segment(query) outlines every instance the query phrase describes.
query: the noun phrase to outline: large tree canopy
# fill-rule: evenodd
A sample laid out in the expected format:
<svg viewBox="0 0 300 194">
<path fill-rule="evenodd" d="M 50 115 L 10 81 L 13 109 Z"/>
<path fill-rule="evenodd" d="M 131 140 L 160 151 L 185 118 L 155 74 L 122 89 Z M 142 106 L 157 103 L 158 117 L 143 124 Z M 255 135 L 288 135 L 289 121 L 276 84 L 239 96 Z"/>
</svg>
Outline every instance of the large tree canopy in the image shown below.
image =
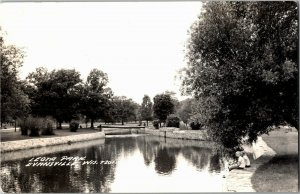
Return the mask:
<svg viewBox="0 0 300 194">
<path fill-rule="evenodd" d="M 1 83 L 1 92 L 0 90 L 1 98 L 1 125 L 2 127 L 2 122 L 14 120 L 19 117 L 25 116 L 28 112 L 30 108 L 29 105 L 29 99 L 27 95 L 23 91 L 21 87 L 22 86 L 21 82 L 18 77 L 18 69 L 22 66 L 24 55 L 24 51 L 12 45 L 5 45 L 4 39 L 2 34 L 1 27 L 0 30 L 0 57 L 1 67 L 0 71 Z"/>
<path fill-rule="evenodd" d="M 167 116 L 173 113 L 175 109 L 174 100 L 169 93 L 165 93 L 167 94 L 160 94 L 156 95 L 153 99 L 154 104 L 153 105 L 154 116 L 160 120 L 160 122 L 165 122 L 167 118 Z"/>
<path fill-rule="evenodd" d="M 298 11 L 296 2 L 208 2 L 203 6 L 203 10 L 198 19 L 191 27 L 190 38 L 187 44 L 187 55 L 188 67 L 182 72 L 182 92 L 192 94 L 198 99 L 197 112 L 202 123 L 208 127 L 210 135 L 217 141 L 221 142 L 226 147 L 231 147 L 240 143 L 242 137 L 248 136 L 250 142 L 256 139 L 258 135 L 268 132 L 270 126 L 277 125 L 287 122 L 298 129 L 298 88 L 297 84 L 298 68 Z"/>
<path fill-rule="evenodd" d="M 115 96 L 112 100 L 113 109 L 114 115 L 114 120 L 117 121 L 121 121 L 122 125 L 124 125 L 124 122 L 136 120 L 136 115 L 138 107 L 138 104 L 136 103 L 131 99 L 124 96 Z"/>
<path fill-rule="evenodd" d="M 111 92 L 110 88 L 107 87 L 108 79 L 108 78 L 107 74 L 97 69 L 93 69 L 89 74 L 86 82 L 83 89 L 81 103 L 81 111 L 87 118 L 91 120 L 91 128 L 95 127 L 94 126 L 94 121 L 101 118 L 104 119 L 108 117 L 109 110 L 111 105 L 110 106 L 110 101 L 109 101 L 112 96 L 112 92 Z"/>
<path fill-rule="evenodd" d="M 30 95 L 32 102 L 32 112 L 34 115 L 45 116 L 53 116 L 57 121 L 60 125 L 64 121 L 68 122 L 75 117 L 76 111 L 79 105 L 80 97 L 80 85 L 81 81 L 79 72 L 72 70 L 65 69 L 57 70 L 53 70 L 52 72 L 48 72 L 45 68 L 37 68 L 35 72 L 30 73 L 26 80 L 31 84 L 31 89 L 29 84 L 27 91 Z"/>
</svg>

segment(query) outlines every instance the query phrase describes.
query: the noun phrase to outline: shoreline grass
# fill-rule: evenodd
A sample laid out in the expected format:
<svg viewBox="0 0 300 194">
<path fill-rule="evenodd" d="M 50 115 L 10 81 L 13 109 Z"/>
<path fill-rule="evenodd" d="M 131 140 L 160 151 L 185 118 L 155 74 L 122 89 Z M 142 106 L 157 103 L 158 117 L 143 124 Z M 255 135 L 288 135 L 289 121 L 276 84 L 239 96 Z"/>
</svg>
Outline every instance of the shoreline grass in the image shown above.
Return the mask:
<svg viewBox="0 0 300 194">
<path fill-rule="evenodd" d="M 256 170 L 251 179 L 251 182 L 254 188 L 258 192 L 298 192 L 298 132 L 291 132 L 287 133 L 282 131 L 274 131 L 269 133 L 271 135 L 262 135 L 263 139 L 277 154 L 268 162 L 262 165 Z"/>
<path fill-rule="evenodd" d="M 41 135 L 36 137 L 28 136 L 21 135 L 21 132 L 19 131 L 16 132 L 12 131 L 1 132 L 1 142 L 14 141 L 18 140 L 37 139 L 45 138 L 60 137 L 73 135 L 86 134 L 98 132 L 98 130 L 96 129 L 89 129 L 81 128 L 83 129 L 78 129 L 77 132 L 70 132 L 70 129 L 68 128 L 62 128 L 64 129 L 55 130 L 55 135 Z"/>
<path fill-rule="evenodd" d="M 55 135 L 44 135 L 40 134 L 40 136 L 33 137 L 28 135 L 27 136 L 21 135 L 21 132 L 19 127 L 18 126 L 16 133 L 14 128 L 10 127 L 9 129 L 0 129 L 0 136 L 1 142 L 11 141 L 22 140 L 32 139 L 45 138 L 59 137 L 66 136 L 82 134 L 87 134 L 92 133 L 99 132 L 97 127 L 101 124 L 102 125 L 106 125 L 110 127 L 118 126 L 121 127 L 135 127 L 139 124 L 137 123 L 126 123 L 122 126 L 121 123 L 115 123 L 114 125 L 96 122 L 94 124 L 94 129 L 90 128 L 90 124 L 88 125 L 87 126 L 84 122 L 79 124 L 83 127 L 82 128 L 78 128 L 77 132 L 70 132 L 69 125 L 70 124 L 65 123 L 62 125 L 62 129 L 55 129 L 54 131 Z"/>
</svg>

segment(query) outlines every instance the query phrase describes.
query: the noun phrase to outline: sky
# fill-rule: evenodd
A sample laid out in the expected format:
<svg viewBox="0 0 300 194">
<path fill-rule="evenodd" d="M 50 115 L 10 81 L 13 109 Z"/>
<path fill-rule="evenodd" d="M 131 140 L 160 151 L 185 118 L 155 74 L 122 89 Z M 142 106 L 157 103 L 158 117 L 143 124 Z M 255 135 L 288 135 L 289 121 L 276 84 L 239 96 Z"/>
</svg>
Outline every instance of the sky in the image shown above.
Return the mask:
<svg viewBox="0 0 300 194">
<path fill-rule="evenodd" d="M 0 3 L 0 26 L 6 32 L 5 39 L 6 44 L 12 44 L 23 48 L 27 54 L 20 72 L 20 78 L 24 79 L 31 72 L 35 71 L 35 68 L 43 66 L 49 70 L 58 69 L 76 69 L 84 80 L 93 68 L 97 68 L 108 74 L 109 82 L 108 86 L 112 88 L 115 95 L 120 96 L 124 95 L 141 104 L 144 93 L 152 97 L 167 90 L 176 92 L 176 97 L 180 100 L 187 98 L 180 95 L 180 80 L 175 78 L 181 68 L 185 67 L 186 63 L 184 50 L 186 42 L 189 37 L 188 30 L 200 13 L 202 2 L 191 1 L 193 2 L 93 2 L 35 3 Z"/>
</svg>

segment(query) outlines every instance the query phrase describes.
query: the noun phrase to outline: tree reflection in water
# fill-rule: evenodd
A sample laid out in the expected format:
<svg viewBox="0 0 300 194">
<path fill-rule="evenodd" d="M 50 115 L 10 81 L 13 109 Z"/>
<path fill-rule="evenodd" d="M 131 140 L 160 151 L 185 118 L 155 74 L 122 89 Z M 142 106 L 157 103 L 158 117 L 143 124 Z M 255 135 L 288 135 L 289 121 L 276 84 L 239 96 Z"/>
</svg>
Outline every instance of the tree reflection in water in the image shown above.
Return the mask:
<svg viewBox="0 0 300 194">
<path fill-rule="evenodd" d="M 170 174 L 176 167 L 176 160 L 180 154 L 188 161 L 200 171 L 205 170 L 220 172 L 220 158 L 212 152 L 212 148 L 213 144 L 207 142 L 207 144 L 199 141 L 191 140 L 171 139 L 154 136 L 144 136 L 143 138 L 139 138 L 138 142 L 138 146 L 142 153 L 144 158 L 144 164 L 149 165 L 153 160 L 155 163 L 155 169 L 158 173 L 163 174 Z"/>
<path fill-rule="evenodd" d="M 163 148 L 160 148 L 155 156 L 155 169 L 158 173 L 163 174 L 169 175 L 167 174 L 169 174 L 175 169 L 176 161 L 175 155 L 173 153 L 169 153 L 169 152 L 166 147 L 161 147 Z"/>
<path fill-rule="evenodd" d="M 85 165 L 45 167 L 25 167 L 30 158 L 14 159 L 2 162 L 1 167 L 1 186 L 4 192 L 41 192 L 45 193 L 56 192 L 64 192 L 68 193 L 77 192 L 111 192 L 111 185 L 114 181 L 116 172 L 116 166 L 121 160 L 122 156 L 133 157 L 133 153 L 137 150 L 143 156 L 145 168 L 154 163 L 154 167 L 157 174 L 171 176 L 172 172 L 176 171 L 176 166 L 180 155 L 191 164 L 199 171 L 220 171 L 219 156 L 213 155 L 210 144 L 203 144 L 203 142 L 186 140 L 170 139 L 165 139 L 160 137 L 150 136 L 138 136 L 139 137 L 105 138 L 105 144 L 97 144 L 87 147 L 83 147 L 79 149 L 65 151 L 44 155 L 48 157 L 77 156 L 86 157 L 86 161 L 90 160 L 103 161 L 107 160 L 117 162 L 113 165 Z"/>
</svg>

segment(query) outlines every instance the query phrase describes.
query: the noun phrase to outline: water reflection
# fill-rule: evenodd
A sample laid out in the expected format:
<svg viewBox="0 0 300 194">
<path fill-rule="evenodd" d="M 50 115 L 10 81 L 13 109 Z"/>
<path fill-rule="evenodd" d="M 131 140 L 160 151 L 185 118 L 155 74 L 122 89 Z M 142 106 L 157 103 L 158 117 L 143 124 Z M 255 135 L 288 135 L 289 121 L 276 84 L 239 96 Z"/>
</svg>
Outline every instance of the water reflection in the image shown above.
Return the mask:
<svg viewBox="0 0 300 194">
<path fill-rule="evenodd" d="M 168 175 L 169 174 L 175 169 L 176 163 L 176 159 L 174 154 L 173 153 L 169 153 L 169 149 L 168 151 L 166 147 L 159 149 L 156 155 L 155 156 L 155 170 L 159 173 Z"/>
<path fill-rule="evenodd" d="M 87 160 L 106 161 L 104 160 L 115 161 L 115 164 L 109 165 L 82 165 L 79 163 L 73 166 L 31 167 L 25 167 L 29 158 L 24 157 L 20 159 L 6 157 L 6 161 L 1 163 L 1 175 L 2 189 L 6 192 L 41 192 L 45 193 L 54 192 L 154 192 L 190 191 L 190 192 L 213 191 L 220 191 L 221 185 L 221 179 L 218 173 L 220 169 L 219 157 L 211 152 L 211 144 L 207 142 L 191 141 L 186 141 L 175 139 L 166 139 L 159 137 L 142 135 L 134 137 L 130 136 L 110 137 L 105 139 L 105 143 L 94 144 L 84 147 L 74 149 L 43 155 L 48 157 L 77 156 L 81 157 L 86 156 Z M 199 187 L 200 182 L 204 185 Z"/>
</svg>

